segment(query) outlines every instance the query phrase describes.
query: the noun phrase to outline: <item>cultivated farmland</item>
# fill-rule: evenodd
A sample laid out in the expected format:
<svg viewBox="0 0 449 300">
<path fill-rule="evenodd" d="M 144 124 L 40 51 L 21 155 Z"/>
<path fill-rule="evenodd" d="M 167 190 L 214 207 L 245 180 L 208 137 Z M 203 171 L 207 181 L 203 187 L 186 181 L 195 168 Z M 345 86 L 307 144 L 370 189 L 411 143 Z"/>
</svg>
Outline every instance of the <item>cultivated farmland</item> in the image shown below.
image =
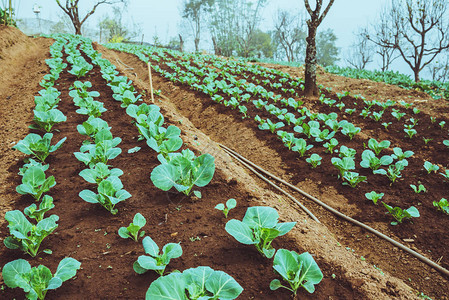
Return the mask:
<svg viewBox="0 0 449 300">
<path fill-rule="evenodd" d="M 19 259 L 26 259 L 33 266 L 46 265 L 54 274 L 62 258 L 71 257 L 81 263 L 74 277 L 46 295 L 46 299 L 143 299 L 151 283 L 156 281 L 161 272 L 134 272 L 139 256 L 151 254 L 142 246 L 143 234 L 124 239 L 125 233 L 118 234 L 119 228 L 128 226 L 139 212 L 147 222 L 135 220 L 159 248 L 170 243 L 182 246 L 182 255 L 173 255 L 163 274 L 204 266 L 229 274 L 243 289 L 239 299 L 291 299 L 292 293 L 286 289 L 270 290 L 270 282 L 275 279 L 286 284 L 273 269 L 273 249 L 240 243 L 227 223 L 231 219 L 242 221 L 249 207 L 271 206 L 279 215 L 279 222 L 293 225 L 273 241 L 271 247 L 310 253 L 324 275 L 312 294 L 299 287 L 297 298 L 305 299 L 414 299 L 421 293 L 440 299 L 447 299 L 448 278 L 417 259 L 371 233 L 344 221 L 299 194 L 289 191 L 319 218 L 321 225 L 311 219 L 299 206 L 256 177 L 225 152 L 219 143 L 228 147 L 343 213 L 376 229 L 436 262 L 445 269 L 449 268 L 447 230 L 449 222 L 443 199 L 448 195 L 449 114 L 445 100 L 434 100 L 426 94 L 377 83 L 320 74 L 322 97 L 311 99 L 302 97 L 302 76 L 298 69 L 274 66 L 264 67 L 232 59 L 181 53 L 164 49 L 114 44 L 107 48 L 73 36 L 58 37 L 58 42 L 51 38 L 28 39 L 15 29 L 0 27 L 1 58 L 0 71 L 2 114 L 2 200 L 1 237 L 4 242 L 11 233 L 4 213 L 15 210 L 23 211 L 42 195 L 15 188 L 25 183 L 24 160 L 34 155 L 13 150 L 30 133 L 44 135 L 45 131 L 52 131 L 51 145 L 62 142 L 50 152 L 41 165 L 30 167 L 32 171 L 48 163 L 45 178 L 54 177 L 55 184 L 42 193 L 52 197 L 54 206 L 45 216 L 58 215 L 57 226 L 31 256 L 18 249 L 1 248 L 1 265 Z M 171 173 L 177 164 L 169 165 L 173 152 L 198 162 L 189 174 L 205 170 L 193 180 L 181 180 Z M 153 125 L 144 126 L 137 113 L 144 109 L 158 120 L 157 135 L 164 134 L 160 142 L 151 131 Z M 42 104 L 37 99 L 50 87 L 55 87 L 57 102 Z M 3 299 L 24 298 L 23 290 L 6 288 L 0 292 Z M 215 206 L 232 198 L 237 204 L 226 217 Z M 39 105 L 48 105 L 64 114 L 40 115 L 32 111 Z M 151 103 L 147 62 L 151 63 L 156 103 Z M 109 165 L 109 183 L 100 175 L 103 164 Z M 98 132 L 89 134 L 92 127 L 98 127 Z M 389 208 L 399 207 L 392 213 L 387 213 Z M 145 270 L 144 258 L 138 264 Z M 43 253 L 43 249 L 51 249 L 52 254 Z"/>
</svg>

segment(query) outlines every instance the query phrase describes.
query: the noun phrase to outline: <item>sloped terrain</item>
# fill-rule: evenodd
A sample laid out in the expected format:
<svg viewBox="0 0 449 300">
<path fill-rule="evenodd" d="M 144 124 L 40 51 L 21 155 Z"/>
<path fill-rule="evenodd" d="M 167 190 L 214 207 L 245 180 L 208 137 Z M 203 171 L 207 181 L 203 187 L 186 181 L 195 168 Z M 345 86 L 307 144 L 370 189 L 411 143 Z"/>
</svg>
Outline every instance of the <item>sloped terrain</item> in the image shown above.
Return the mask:
<svg viewBox="0 0 449 300">
<path fill-rule="evenodd" d="M 298 297 L 304 299 L 414 299 L 418 291 L 445 300 L 448 281 L 435 271 L 385 242 L 334 217 L 324 210 L 297 196 L 304 203 L 312 209 L 323 224 L 317 224 L 284 196 L 276 193 L 237 164 L 217 146 L 217 142 L 225 144 L 274 173 L 284 178 L 346 213 L 357 216 L 363 212 L 354 203 L 326 181 L 331 178 L 325 172 L 313 174 L 307 166 L 294 163 L 296 159 L 282 149 L 275 138 L 258 130 L 254 124 L 226 110 L 185 86 L 177 86 L 153 73 L 154 87 L 162 90 L 163 97 L 155 97 L 168 124 L 174 124 L 180 128 L 185 145 L 197 153 L 207 152 L 215 156 L 217 169 L 211 184 L 201 189 L 202 199 L 186 198 L 177 193 L 160 191 L 151 184 L 150 173 L 157 163 L 156 154 L 141 141 L 137 141 L 137 130 L 131 123 L 131 119 L 112 97 L 112 93 L 96 66 L 85 79 L 91 81 L 108 111 L 103 114 L 114 135 L 122 138 L 122 154 L 114 160 L 113 165 L 125 171 L 122 180 L 126 190 L 133 194 L 131 198 L 117 206 L 119 213 L 113 216 L 102 208 L 85 202 L 78 197 L 80 190 L 91 187 L 77 175 L 84 167 L 72 154 L 80 148 L 83 138 L 75 128 L 86 118 L 77 114 L 67 91 L 76 79 L 64 70 L 57 82 L 58 89 L 62 92 L 60 108 L 69 119 L 59 126 L 54 139 L 67 138 L 64 147 L 49 156 L 49 175 L 54 175 L 58 184 L 49 193 L 55 200 L 54 213 L 60 216 L 58 232 L 44 241 L 44 247 L 54 250 L 52 255 L 41 254 L 32 259 L 18 252 L 1 247 L 0 264 L 19 258 L 25 258 L 33 265 L 44 264 L 54 271 L 59 261 L 67 255 L 80 260 L 82 268 L 75 279 L 67 282 L 59 289 L 48 293 L 47 299 L 142 299 L 150 283 L 157 278 L 155 272 L 137 276 L 131 265 L 143 251 L 142 244 L 122 239 L 116 233 L 119 227 L 128 225 L 137 211 L 148 219 L 144 230 L 160 245 L 170 242 L 179 242 L 183 248 L 183 256 L 171 262 L 167 271 L 180 270 L 203 265 L 227 272 L 245 288 L 240 299 L 292 299 L 288 291 L 270 291 L 269 282 L 276 277 L 270 261 L 261 257 L 254 248 L 240 244 L 224 231 L 226 220 L 213 206 L 230 198 L 237 198 L 238 207 L 230 212 L 230 218 L 241 219 L 248 206 L 267 205 L 278 209 L 282 221 L 297 221 L 297 225 L 290 233 L 275 240 L 274 247 L 312 253 L 324 274 L 324 278 L 313 295 L 301 290 Z M 33 97 L 40 88 L 38 83 L 48 71 L 44 60 L 49 57 L 48 47 L 53 41 L 41 38 L 30 40 L 14 29 L 0 27 L 0 49 L 15 47 L 35 47 L 32 56 L 29 52 L 9 51 L 15 55 L 0 57 L 2 123 L 0 164 L 3 168 L 0 237 L 4 239 L 8 232 L 4 218 L 5 210 L 22 209 L 31 203 L 31 198 L 17 194 L 14 189 L 20 182 L 17 173 L 25 156 L 10 148 L 30 131 L 27 127 L 32 121 Z M 130 54 L 120 53 L 97 46 L 98 50 L 134 82 L 136 87 L 144 96 L 144 101 L 149 103 L 148 74 L 145 64 Z M 3 299 L 23 298 L 23 291 L 6 288 L 0 294 Z M 392 236 L 402 233 L 391 232 L 385 221 L 377 227 Z M 130 154 L 126 151 L 139 145 L 143 150 Z M 405 228 L 413 234 L 413 224 Z"/>
</svg>

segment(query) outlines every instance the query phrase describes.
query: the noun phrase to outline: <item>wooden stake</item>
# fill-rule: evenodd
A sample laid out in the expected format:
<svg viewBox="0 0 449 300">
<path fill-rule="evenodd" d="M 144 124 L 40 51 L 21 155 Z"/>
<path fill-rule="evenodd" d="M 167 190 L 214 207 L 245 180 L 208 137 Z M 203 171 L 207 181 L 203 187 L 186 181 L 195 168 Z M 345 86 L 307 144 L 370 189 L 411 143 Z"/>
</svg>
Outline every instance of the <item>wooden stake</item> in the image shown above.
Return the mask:
<svg viewBox="0 0 449 300">
<path fill-rule="evenodd" d="M 153 104 L 154 102 L 153 88 L 152 81 L 152 76 L 150 63 L 148 63 L 149 78 L 150 84 L 150 86 L 151 98 Z"/>
</svg>

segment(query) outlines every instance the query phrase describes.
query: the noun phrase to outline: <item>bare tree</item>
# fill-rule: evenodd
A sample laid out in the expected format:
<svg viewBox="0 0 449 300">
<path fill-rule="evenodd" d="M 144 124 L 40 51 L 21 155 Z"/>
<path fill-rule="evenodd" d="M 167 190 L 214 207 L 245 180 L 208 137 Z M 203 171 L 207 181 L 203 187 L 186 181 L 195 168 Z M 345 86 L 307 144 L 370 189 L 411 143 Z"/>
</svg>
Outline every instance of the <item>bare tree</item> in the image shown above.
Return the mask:
<svg viewBox="0 0 449 300">
<path fill-rule="evenodd" d="M 199 51 L 199 46 L 201 34 L 202 23 L 204 20 L 206 14 L 210 13 L 212 5 L 214 4 L 215 0 L 184 0 L 183 5 L 182 13 L 183 13 L 182 17 L 189 21 L 190 26 L 192 30 L 194 39 L 195 51 Z"/>
<path fill-rule="evenodd" d="M 365 32 L 363 30 L 356 33 L 356 41 L 352 44 L 351 49 L 348 54 L 345 60 L 351 66 L 357 69 L 361 70 L 365 68 L 367 64 L 373 61 L 374 49 L 373 45 L 371 45 Z"/>
<path fill-rule="evenodd" d="M 84 23 L 90 16 L 94 14 L 98 6 L 102 4 L 110 4 L 108 5 L 119 3 L 125 3 L 127 0 L 96 0 L 94 5 L 90 11 L 82 18 L 80 17 L 79 12 L 79 0 L 65 0 L 65 6 L 61 4 L 61 0 L 55 0 L 58 5 L 69 17 L 72 22 L 75 29 L 75 34 L 81 35 L 81 28 Z"/>
<path fill-rule="evenodd" d="M 306 9 L 311 18 L 307 20 L 308 31 L 308 35 L 306 39 L 307 43 L 306 51 L 305 66 L 305 96 L 318 96 L 318 89 L 316 83 L 316 72 L 317 60 L 316 41 L 316 37 L 317 29 L 320 24 L 329 11 L 331 7 L 335 0 L 330 0 L 326 8 L 321 12 L 323 4 L 323 0 L 316 0 L 316 5 L 313 11 L 311 7 L 308 0 L 304 0 Z"/>
<path fill-rule="evenodd" d="M 445 82 L 449 82 L 449 51 L 445 51 L 445 53 L 440 53 L 439 56 L 438 60 L 437 60 L 431 64 L 430 63 L 427 67 L 432 77 L 432 80 L 436 81 Z"/>
<path fill-rule="evenodd" d="M 262 9 L 266 4 L 268 0 L 256 0 L 255 6 L 251 1 L 239 1 L 237 19 L 237 35 L 236 35 L 238 46 L 238 53 L 240 56 L 247 57 L 250 55 L 253 45 L 254 36 L 259 24 L 261 20 L 260 14 Z"/>
<path fill-rule="evenodd" d="M 285 10 L 278 10 L 274 22 L 274 28 L 273 37 L 274 43 L 278 44 L 283 50 L 288 61 L 290 62 L 294 61 L 298 59 L 297 54 L 301 52 L 300 50 L 305 49 L 305 39 L 306 35 L 304 26 L 300 15 L 297 15 Z"/>
<path fill-rule="evenodd" d="M 387 46 L 390 44 L 394 44 L 394 33 L 393 35 L 394 26 L 393 21 L 389 13 L 390 9 L 386 6 L 384 6 L 381 11 L 378 18 L 378 22 L 371 25 L 373 33 L 374 34 L 370 34 L 368 28 L 363 28 L 361 32 L 372 42 L 376 45 L 376 53 L 381 57 L 382 61 L 381 70 L 383 71 L 387 71 L 394 60 L 400 57 L 396 48 Z"/>
<path fill-rule="evenodd" d="M 447 0 L 392 0 L 392 5 L 389 16 L 393 22 L 392 33 L 393 39 L 385 41 L 384 46 L 398 50 L 402 58 L 410 67 L 414 74 L 415 82 L 420 80 L 419 74 L 423 68 L 430 64 L 437 56 L 442 51 L 449 48 L 449 14 L 448 7 L 449 5 Z"/>
</svg>

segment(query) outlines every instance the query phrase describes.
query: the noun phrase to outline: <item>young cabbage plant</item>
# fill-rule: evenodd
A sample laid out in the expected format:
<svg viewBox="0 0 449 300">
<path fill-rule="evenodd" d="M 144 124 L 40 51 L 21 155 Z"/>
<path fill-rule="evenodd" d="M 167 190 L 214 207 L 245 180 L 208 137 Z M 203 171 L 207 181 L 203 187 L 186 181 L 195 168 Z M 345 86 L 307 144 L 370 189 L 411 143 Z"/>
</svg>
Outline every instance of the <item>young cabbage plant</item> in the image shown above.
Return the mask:
<svg viewBox="0 0 449 300">
<path fill-rule="evenodd" d="M 289 287 L 281 284 L 280 280 L 276 279 L 272 280 L 270 284 L 270 290 L 276 290 L 279 288 L 284 288 L 293 292 L 296 298 L 297 290 L 302 286 L 307 292 L 312 293 L 315 291 L 315 285 L 321 282 L 323 275 L 319 267 L 313 258 L 312 255 L 307 252 L 299 254 L 294 251 L 290 251 L 285 249 L 279 249 L 276 254 L 273 261 L 273 268 L 289 285 Z"/>
<path fill-rule="evenodd" d="M 35 225 L 28 221 L 28 220 L 22 212 L 18 210 L 15 210 L 6 212 L 5 217 L 9 224 L 8 227 L 11 235 L 5 238 L 4 241 L 5 246 L 10 249 L 19 249 L 35 258 L 38 253 L 39 248 L 44 238 L 51 234 L 58 226 L 56 223 L 60 218 L 56 215 L 52 215 L 40 221 Z"/>
<path fill-rule="evenodd" d="M 306 140 L 302 138 L 299 139 L 296 139 L 294 142 L 294 147 L 293 145 L 292 150 L 299 153 L 301 157 L 302 157 L 306 154 L 304 153 L 314 147 L 310 143 L 308 146 Z"/>
<path fill-rule="evenodd" d="M 405 159 L 398 161 L 393 165 L 389 165 L 387 170 L 381 169 L 380 169 L 373 171 L 373 174 L 378 174 L 385 175 L 389 178 L 392 183 L 394 183 L 397 179 L 402 177 L 401 172 L 403 169 L 404 171 L 405 166 L 408 166 L 408 161 Z"/>
<path fill-rule="evenodd" d="M 182 153 L 169 153 L 167 159 L 160 154 L 158 158 L 161 164 L 155 167 L 151 173 L 151 180 L 156 187 L 164 191 L 169 191 L 172 187 L 188 196 L 194 186 L 203 187 L 207 185 L 212 180 L 215 170 L 214 157 L 207 153 L 197 157 L 194 154 L 191 150 L 187 149 L 180 152 Z"/>
<path fill-rule="evenodd" d="M 29 128 L 31 129 L 42 130 L 46 132 L 51 132 L 54 125 L 63 122 L 67 121 L 67 117 L 59 110 L 55 108 L 49 110 L 43 111 L 34 110 L 34 118 L 33 120 L 35 124 L 30 125 Z"/>
<path fill-rule="evenodd" d="M 339 176 L 343 177 L 346 172 L 350 170 L 354 170 L 355 168 L 355 163 L 354 158 L 350 157 L 344 157 L 342 158 L 334 157 L 331 159 L 331 163 L 338 169 L 340 173 Z"/>
<path fill-rule="evenodd" d="M 375 139 L 371 138 L 368 142 L 368 147 L 375 152 L 376 155 L 379 155 L 382 150 L 386 149 L 390 146 L 391 142 L 387 140 L 384 140 L 380 142 L 377 142 Z"/>
<path fill-rule="evenodd" d="M 392 157 L 400 161 L 407 158 L 411 157 L 414 153 L 413 151 L 407 151 L 403 152 L 403 150 L 399 147 L 395 147 L 394 149 L 393 147 L 393 152 Z"/>
<path fill-rule="evenodd" d="M 436 173 L 439 169 L 439 166 L 435 164 L 430 163 L 429 161 L 425 161 L 424 163 L 424 167 L 429 175 L 432 172 Z"/>
<path fill-rule="evenodd" d="M 145 103 L 143 103 L 138 106 L 134 104 L 130 104 L 126 109 L 126 113 L 130 116 L 136 120 L 141 116 L 145 118 L 147 117 L 154 112 L 159 112 L 160 108 L 156 105 L 152 104 L 149 105 Z"/>
<path fill-rule="evenodd" d="M 101 162 L 105 164 L 110 160 L 116 158 L 122 151 L 119 147 L 115 147 L 121 142 L 121 138 L 117 137 L 113 139 L 112 134 L 108 129 L 104 129 L 96 134 L 95 139 L 95 144 L 88 144 L 82 145 L 79 152 L 75 152 L 74 154 L 77 159 L 90 167 L 92 167 L 98 163 Z"/>
<path fill-rule="evenodd" d="M 239 242 L 248 245 L 255 245 L 256 249 L 264 256 L 268 258 L 272 258 L 276 250 L 270 245 L 276 237 L 284 235 L 288 232 L 295 226 L 296 222 L 278 223 L 279 216 L 277 212 L 274 208 L 268 207 L 257 206 L 255 207 L 249 207 L 242 221 L 234 219 L 228 221 L 224 229 Z"/>
<path fill-rule="evenodd" d="M 103 130 L 110 130 L 111 128 L 108 124 L 107 122 L 100 118 L 97 118 L 92 116 L 88 118 L 88 120 L 79 125 L 77 125 L 77 131 L 82 135 L 89 136 L 92 140 L 96 140 L 95 139 L 96 134 Z"/>
<path fill-rule="evenodd" d="M 146 139 L 147 145 L 156 152 L 162 154 L 165 158 L 170 153 L 174 152 L 178 150 L 183 146 L 183 142 L 180 136 L 181 130 L 177 127 L 173 125 L 166 127 L 168 128 L 151 126 L 147 129 L 138 125 L 139 129 L 142 134 Z"/>
<path fill-rule="evenodd" d="M 392 109 L 392 111 L 391 115 L 397 119 L 399 122 L 400 120 L 400 119 L 406 115 L 406 113 L 402 113 L 397 109 Z"/>
<path fill-rule="evenodd" d="M 226 219 L 230 210 L 236 207 L 237 203 L 235 199 L 234 198 L 230 198 L 232 199 L 227 200 L 226 204 L 220 203 L 215 206 L 215 209 L 222 211 Z"/>
<path fill-rule="evenodd" d="M 130 193 L 123 189 L 123 185 L 121 181 L 118 177 L 113 176 L 109 176 L 108 178 L 100 182 L 97 189 L 98 195 L 92 191 L 88 190 L 84 190 L 79 193 L 80 198 L 87 202 L 92 203 L 99 203 L 107 210 L 114 215 L 119 211 L 115 207 L 116 204 L 127 199 L 131 197 Z"/>
<path fill-rule="evenodd" d="M 341 129 L 342 134 L 349 136 L 351 140 L 353 139 L 355 135 L 361 131 L 361 129 L 360 127 L 356 127 L 354 124 L 350 123 L 346 123 L 345 125 L 344 123 L 342 130 Z"/>
<path fill-rule="evenodd" d="M 230 275 L 222 271 L 216 271 L 206 266 L 199 266 L 201 267 L 191 268 L 186 270 L 182 273 L 172 273 L 161 277 L 152 282 L 146 293 L 146 300 L 161 299 L 174 299 L 178 300 L 199 299 L 223 299 L 230 300 L 238 298 L 243 289 Z"/>
<path fill-rule="evenodd" d="M 404 132 L 406 132 L 408 137 L 411 139 L 417 132 L 415 129 L 410 128 L 406 128 L 405 127 Z"/>
<path fill-rule="evenodd" d="M 144 250 L 147 255 L 142 255 L 138 257 L 137 261 L 134 262 L 133 267 L 136 273 L 141 274 L 145 273 L 149 270 L 153 270 L 162 276 L 165 270 L 171 259 L 179 258 L 182 254 L 182 248 L 180 244 L 174 243 L 169 243 L 164 246 L 161 254 L 158 245 L 151 239 L 152 238 L 148 236 L 143 239 L 142 243 Z"/>
<path fill-rule="evenodd" d="M 377 193 L 374 191 L 372 191 L 368 193 L 365 193 L 365 197 L 369 200 L 373 201 L 374 204 L 377 205 L 377 203 L 384 195 L 384 193 Z"/>
<path fill-rule="evenodd" d="M 43 221 L 44 214 L 55 207 L 53 203 L 53 199 L 50 195 L 45 195 L 39 205 L 39 209 L 35 203 L 34 205 L 34 203 L 24 209 L 24 214 L 28 217 L 32 219 L 35 219 L 39 223 L 42 219 Z"/>
<path fill-rule="evenodd" d="M 346 172 L 345 172 L 343 176 L 343 180 L 346 180 L 346 182 L 343 182 L 343 185 L 348 185 L 354 188 L 360 183 L 363 182 L 365 182 L 367 178 L 366 176 L 362 176 L 355 172 L 348 171 Z"/>
<path fill-rule="evenodd" d="M 286 131 L 279 130 L 278 129 L 277 134 L 284 144 L 290 151 L 297 139 L 295 138 L 293 133 L 286 132 Z"/>
<path fill-rule="evenodd" d="M 427 190 L 424 185 L 420 184 L 419 184 L 418 188 L 416 185 L 411 184 L 410 186 L 413 190 L 416 193 L 427 192 Z"/>
<path fill-rule="evenodd" d="M 26 299 L 33 300 L 43 300 L 49 290 L 53 290 L 59 288 L 63 282 L 68 280 L 74 277 L 79 269 L 80 269 L 81 263 L 73 258 L 67 257 L 61 260 L 54 275 L 51 273 L 50 269 L 43 265 L 40 265 L 32 268 L 30 264 L 24 259 L 18 259 L 5 264 L 2 270 L 3 279 L 5 284 L 10 288 L 20 288 L 24 290 Z"/>
<path fill-rule="evenodd" d="M 247 115 L 247 107 L 243 105 L 239 105 L 241 106 L 238 106 L 239 112 L 243 114 L 244 116 L 243 115 L 242 119 L 246 118 L 250 118 Z"/>
<path fill-rule="evenodd" d="M 389 213 L 394 217 L 396 221 L 391 222 L 391 225 L 398 225 L 396 224 L 401 223 L 406 219 L 410 219 L 413 217 L 419 217 L 420 215 L 418 209 L 413 206 L 407 209 L 402 209 L 398 207 L 393 207 L 383 202 L 382 202 L 385 207 L 388 211 L 387 213 Z"/>
<path fill-rule="evenodd" d="M 79 175 L 88 182 L 90 183 L 94 183 L 98 184 L 105 179 L 110 176 L 119 177 L 124 174 L 122 170 L 117 168 L 109 169 L 109 166 L 101 162 L 98 162 L 89 169 L 85 169 L 80 172 Z"/>
<path fill-rule="evenodd" d="M 118 231 L 119 236 L 125 239 L 130 238 L 137 242 L 139 237 L 143 237 L 145 235 L 145 231 L 141 231 L 139 235 L 139 230 L 144 226 L 146 225 L 146 219 L 140 213 L 136 213 L 133 219 L 133 220 L 132 224 L 131 222 L 128 227 L 120 227 Z"/>
<path fill-rule="evenodd" d="M 86 115 L 94 117 L 100 117 L 103 112 L 107 111 L 107 110 L 102 102 L 92 100 L 88 100 L 82 99 L 79 103 L 75 102 L 76 105 L 80 106 L 80 108 L 76 110 L 76 113 L 84 115 Z"/>
<path fill-rule="evenodd" d="M 312 165 L 311 166 L 312 168 L 316 168 L 317 166 L 321 164 L 322 157 L 315 153 L 313 153 L 310 157 L 306 159 L 306 163 L 307 162 Z"/>
<path fill-rule="evenodd" d="M 273 123 L 270 119 L 267 118 L 264 123 L 263 123 L 259 125 L 258 124 L 258 128 L 262 130 L 270 130 L 270 132 L 274 133 L 276 130 L 285 126 L 286 125 L 282 122 Z"/>
<path fill-rule="evenodd" d="M 51 145 L 51 140 L 54 134 L 50 133 L 46 133 L 42 138 L 39 134 L 29 133 L 24 139 L 20 141 L 14 146 L 12 148 L 16 150 L 20 151 L 25 154 L 32 155 L 41 161 L 44 162 L 48 155 L 62 147 L 62 145 L 66 139 L 66 137 L 62 138 L 56 145 Z"/>
<path fill-rule="evenodd" d="M 56 182 L 54 176 L 47 177 L 46 179 L 44 171 L 39 166 L 34 166 L 27 169 L 22 178 L 22 184 L 16 187 L 17 192 L 22 195 L 30 194 L 36 201 L 39 201 L 43 193 L 45 193 L 49 191 L 51 187 L 55 186 Z"/>
<path fill-rule="evenodd" d="M 447 199 L 443 198 L 439 200 L 441 201 L 433 201 L 433 206 L 440 210 L 444 213 L 448 215 L 449 215 L 449 201 Z"/>
<path fill-rule="evenodd" d="M 121 105 L 122 108 L 126 108 L 130 105 L 135 103 L 139 101 L 141 101 L 141 95 L 137 95 L 137 97 L 133 92 L 129 90 L 125 90 L 123 94 L 114 94 L 114 99 L 122 102 Z"/>
<path fill-rule="evenodd" d="M 378 170 L 381 166 L 386 166 L 390 165 L 393 161 L 393 158 L 389 155 L 385 155 L 380 158 L 377 158 L 375 154 L 370 150 L 364 150 L 362 154 L 362 160 L 359 164 L 364 168 L 371 168 L 374 172 L 374 170 Z"/>
<path fill-rule="evenodd" d="M 331 138 L 330 140 L 323 145 L 326 149 L 326 153 L 327 152 L 333 153 L 334 149 L 338 144 L 338 140 L 334 138 Z"/>
<path fill-rule="evenodd" d="M 346 146 L 342 145 L 340 148 L 339 153 L 339 157 L 344 158 L 342 157 L 346 157 L 353 158 L 354 160 L 356 153 L 357 153 L 355 149 L 351 148 L 349 148 Z"/>
<path fill-rule="evenodd" d="M 46 165 L 45 165 L 41 162 L 39 162 L 31 158 L 23 160 L 26 162 L 21 169 L 20 167 L 18 175 L 23 176 L 28 169 L 32 167 L 38 167 L 44 172 L 48 170 L 49 166 L 48 164 Z"/>
</svg>

